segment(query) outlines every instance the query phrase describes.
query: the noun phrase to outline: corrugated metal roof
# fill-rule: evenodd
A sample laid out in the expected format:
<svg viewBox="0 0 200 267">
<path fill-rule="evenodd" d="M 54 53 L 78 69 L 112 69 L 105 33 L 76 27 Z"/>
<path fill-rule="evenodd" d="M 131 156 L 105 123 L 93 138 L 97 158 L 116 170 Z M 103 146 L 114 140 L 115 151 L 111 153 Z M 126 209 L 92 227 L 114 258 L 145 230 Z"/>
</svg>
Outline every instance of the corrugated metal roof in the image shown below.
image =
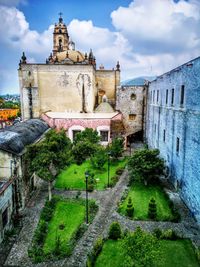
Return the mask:
<svg viewBox="0 0 200 267">
<path fill-rule="evenodd" d="M 25 121 L 6 128 L 1 130 L 0 131 L 0 149 L 16 154 L 20 154 L 25 148 L 25 146 L 34 143 L 37 139 L 41 137 L 44 132 L 48 129 L 48 125 L 43 121 L 39 119 L 32 119 Z"/>
</svg>

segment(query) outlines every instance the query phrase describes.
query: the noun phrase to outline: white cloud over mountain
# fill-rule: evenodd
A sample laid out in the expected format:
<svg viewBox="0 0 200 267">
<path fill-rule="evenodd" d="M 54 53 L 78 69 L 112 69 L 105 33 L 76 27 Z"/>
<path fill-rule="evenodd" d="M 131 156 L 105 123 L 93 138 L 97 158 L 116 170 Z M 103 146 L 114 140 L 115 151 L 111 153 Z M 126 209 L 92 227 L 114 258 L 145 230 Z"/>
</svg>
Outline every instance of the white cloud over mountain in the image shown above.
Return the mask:
<svg viewBox="0 0 200 267">
<path fill-rule="evenodd" d="M 119 59 L 122 69 L 122 78 L 130 78 L 143 75 L 154 75 L 162 73 L 199 55 L 200 47 L 200 6 L 198 0 L 189 0 L 188 2 L 181 0 L 177 3 L 172 0 L 133 0 L 128 7 L 120 7 L 111 13 L 111 20 L 115 30 L 112 31 L 106 28 L 96 27 L 92 21 L 81 21 L 77 19 L 72 20 L 67 27 L 70 35 L 76 44 L 76 49 L 86 52 L 92 47 L 97 60 L 97 65 L 103 63 L 106 67 L 113 68 Z M 41 33 L 35 30 L 31 30 L 29 25 L 23 13 L 15 7 L 0 5 L 0 44 L 8 46 L 10 50 L 17 51 L 25 51 L 27 56 L 32 62 L 36 59 L 43 63 L 52 49 L 52 39 L 53 25 Z M 8 4 L 17 5 L 20 1 L 7 1 Z M 0 4 L 6 1 L 0 0 Z M 8 72 L 10 67 L 8 66 Z"/>
</svg>

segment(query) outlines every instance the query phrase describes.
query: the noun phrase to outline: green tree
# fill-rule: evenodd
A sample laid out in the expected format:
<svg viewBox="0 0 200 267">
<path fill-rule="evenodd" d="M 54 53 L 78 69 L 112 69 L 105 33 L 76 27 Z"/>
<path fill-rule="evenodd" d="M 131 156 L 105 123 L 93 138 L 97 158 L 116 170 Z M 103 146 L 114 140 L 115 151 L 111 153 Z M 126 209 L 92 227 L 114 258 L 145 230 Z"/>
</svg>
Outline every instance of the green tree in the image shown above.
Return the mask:
<svg viewBox="0 0 200 267">
<path fill-rule="evenodd" d="M 122 156 L 124 149 L 124 142 L 122 138 L 115 138 L 111 141 L 113 142 L 109 145 L 108 150 L 110 151 L 111 155 L 115 160 Z"/>
<path fill-rule="evenodd" d="M 100 138 L 97 131 L 90 128 L 86 128 L 85 130 L 81 132 L 76 134 L 75 139 L 73 143 L 73 155 L 75 160 L 77 164 L 81 164 L 88 158 L 94 155 L 100 145 L 98 144 L 100 139 Z"/>
<path fill-rule="evenodd" d="M 57 132 L 52 128 L 45 136 L 46 137 L 42 142 L 29 146 L 27 150 L 26 157 L 29 167 L 31 172 L 33 172 L 42 179 L 48 182 L 49 200 L 50 201 L 52 197 L 51 191 L 52 183 L 56 176 L 62 168 L 71 163 L 72 158 L 71 155 L 71 144 L 70 140 L 66 136 L 64 130 Z"/>
<path fill-rule="evenodd" d="M 132 201 L 132 199 L 130 196 L 128 199 L 127 208 L 126 206 L 126 211 L 127 215 L 131 218 L 133 217 L 134 209 Z"/>
<path fill-rule="evenodd" d="M 77 133 L 75 137 L 74 144 L 75 146 L 77 143 L 84 142 L 89 142 L 93 144 L 97 144 L 100 140 L 100 138 L 97 131 L 90 128 L 86 128 L 85 130 L 80 132 L 81 133 Z"/>
<path fill-rule="evenodd" d="M 92 156 L 93 156 L 96 151 L 98 147 L 99 146 L 88 141 L 81 141 L 77 143 L 73 147 L 73 151 L 72 149 L 74 159 L 76 163 L 80 165 L 81 164 L 88 158 Z"/>
<path fill-rule="evenodd" d="M 155 219 L 157 216 L 157 207 L 155 199 L 152 197 L 149 202 L 148 211 L 148 217 L 151 219 Z"/>
<path fill-rule="evenodd" d="M 164 160 L 159 158 L 159 150 L 157 149 L 150 150 L 148 149 L 142 149 L 136 151 L 129 160 L 128 165 L 130 177 L 130 181 L 131 183 L 136 180 L 141 181 L 142 181 L 146 184 L 151 183 L 158 180 L 159 175 L 163 174 L 164 170 Z"/>
<path fill-rule="evenodd" d="M 91 158 L 91 163 L 93 167 L 94 168 L 100 170 L 102 170 L 104 166 L 104 165 L 107 161 L 107 156 L 106 149 L 104 147 L 100 146 L 99 146 L 94 154 Z"/>
<path fill-rule="evenodd" d="M 142 267 L 147 267 L 154 266 L 153 264 L 156 258 L 158 258 L 160 254 L 159 243 L 156 237 L 151 234 L 142 231 L 140 227 L 138 227 L 135 232 L 127 234 L 122 242 L 122 245 L 125 252 L 125 257 L 129 256 L 128 257 L 126 266 Z"/>
<path fill-rule="evenodd" d="M 121 237 L 121 228 L 119 223 L 117 222 L 113 222 L 110 226 L 108 235 L 110 239 L 116 240 Z"/>
</svg>

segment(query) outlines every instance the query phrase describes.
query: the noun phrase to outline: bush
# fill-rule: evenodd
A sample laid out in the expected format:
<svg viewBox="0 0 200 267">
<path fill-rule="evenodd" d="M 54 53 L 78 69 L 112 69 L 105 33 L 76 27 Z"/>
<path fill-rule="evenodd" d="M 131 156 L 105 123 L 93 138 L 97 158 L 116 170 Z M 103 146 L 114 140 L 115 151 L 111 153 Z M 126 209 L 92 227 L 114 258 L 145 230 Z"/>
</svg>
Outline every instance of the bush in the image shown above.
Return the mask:
<svg viewBox="0 0 200 267">
<path fill-rule="evenodd" d="M 55 197 L 54 197 L 50 200 L 52 201 L 48 201 L 46 202 L 41 214 L 41 220 L 43 220 L 47 222 L 49 222 L 51 219 L 53 215 L 54 209 L 57 201 Z"/>
<path fill-rule="evenodd" d="M 123 173 L 124 169 L 125 168 L 120 167 L 118 169 L 117 167 L 116 173 L 117 175 L 121 175 Z"/>
<path fill-rule="evenodd" d="M 161 237 L 163 239 L 172 240 L 176 240 L 178 237 L 174 230 L 170 229 L 166 229 L 168 230 L 163 231 Z"/>
<path fill-rule="evenodd" d="M 94 175 L 92 172 L 90 175 L 89 173 L 88 182 L 88 191 L 91 192 L 93 191 L 96 185 L 96 181 L 94 177 Z"/>
<path fill-rule="evenodd" d="M 42 245 L 46 236 L 48 228 L 48 226 L 47 222 L 43 221 L 45 220 L 40 220 L 39 225 L 35 233 L 34 237 L 34 241 L 35 241 L 37 245 Z"/>
<path fill-rule="evenodd" d="M 126 213 L 128 217 L 132 218 L 134 213 L 134 209 L 131 197 L 130 198 L 129 196 L 127 205 L 126 209 Z"/>
<path fill-rule="evenodd" d="M 93 250 L 94 255 L 97 259 L 97 257 L 100 253 L 102 251 L 103 245 L 103 239 L 102 238 L 98 238 L 95 243 Z"/>
<path fill-rule="evenodd" d="M 131 263 L 131 265 L 127 264 L 125 265 L 128 266 L 154 266 L 155 260 L 159 258 L 161 256 L 160 253 L 159 243 L 156 237 L 149 233 L 144 232 L 140 227 L 137 227 L 135 231 L 135 232 L 128 234 L 122 241 L 122 247 L 124 250 L 126 256 L 125 257 L 129 258 L 129 262 L 127 263 Z M 133 264 L 134 261 L 134 265 Z"/>
<path fill-rule="evenodd" d="M 84 233 L 87 229 L 87 225 L 85 224 L 81 224 L 78 228 L 74 235 L 74 240 L 76 241 L 80 239 L 83 235 Z"/>
<path fill-rule="evenodd" d="M 152 197 L 150 200 L 148 210 L 148 217 L 151 219 L 156 219 L 157 215 L 157 207 L 155 199 Z"/>
<path fill-rule="evenodd" d="M 101 238 L 98 238 L 94 245 L 92 252 L 88 255 L 87 261 L 86 263 L 86 267 L 91 267 L 95 266 L 95 263 L 98 256 L 102 250 L 104 242 L 105 241 Z"/>
<path fill-rule="evenodd" d="M 109 230 L 109 234 L 108 235 L 110 239 L 116 240 L 121 237 L 121 228 L 119 223 L 117 222 L 113 222 L 110 226 Z"/>
<path fill-rule="evenodd" d="M 112 187 L 116 186 L 114 185 L 119 181 L 119 177 L 120 176 L 116 175 L 112 177 L 111 178 L 110 186 Z"/>
<path fill-rule="evenodd" d="M 124 148 L 124 140 L 121 138 L 116 138 L 114 139 L 113 139 L 111 144 L 108 149 L 109 149 L 109 150 L 111 153 L 111 155 L 113 158 L 115 160 L 122 156 L 122 155 Z"/>
<path fill-rule="evenodd" d="M 153 232 L 153 233 L 158 239 L 162 238 L 162 234 L 163 234 L 162 230 L 159 228 L 155 228 Z"/>
<path fill-rule="evenodd" d="M 107 156 L 105 148 L 101 147 L 99 147 L 95 153 L 91 158 L 91 163 L 94 169 L 102 170 L 104 165 L 107 161 Z"/>
<path fill-rule="evenodd" d="M 197 257 L 198 262 L 200 263 L 200 247 L 195 249 L 195 253 Z"/>
</svg>

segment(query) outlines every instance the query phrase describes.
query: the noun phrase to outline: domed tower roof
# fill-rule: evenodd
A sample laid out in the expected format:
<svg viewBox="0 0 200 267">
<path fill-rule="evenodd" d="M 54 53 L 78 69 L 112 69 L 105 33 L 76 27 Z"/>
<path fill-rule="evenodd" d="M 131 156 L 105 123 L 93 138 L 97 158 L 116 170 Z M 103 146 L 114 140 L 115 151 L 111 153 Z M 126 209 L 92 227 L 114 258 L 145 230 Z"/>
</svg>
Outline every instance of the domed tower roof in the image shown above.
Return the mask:
<svg viewBox="0 0 200 267">
<path fill-rule="evenodd" d="M 93 65 L 94 68 L 96 68 L 96 60 L 91 49 L 87 55 L 87 53 L 83 54 L 83 53 L 77 50 L 75 50 L 75 43 L 71 40 L 69 40 L 69 36 L 68 34 L 67 27 L 63 21 L 62 14 L 63 13 L 59 13 L 60 17 L 59 18 L 59 22 L 55 24 L 53 35 L 53 51 L 50 55 L 46 60 L 46 64 L 86 64 Z"/>
<path fill-rule="evenodd" d="M 57 59 L 58 62 L 61 63 L 67 63 L 68 61 L 70 65 L 70 62 L 75 63 L 79 62 L 83 62 L 85 59 L 85 58 L 84 54 L 79 51 L 73 50 L 69 50 L 62 52 L 58 52 L 56 53 Z"/>
</svg>

